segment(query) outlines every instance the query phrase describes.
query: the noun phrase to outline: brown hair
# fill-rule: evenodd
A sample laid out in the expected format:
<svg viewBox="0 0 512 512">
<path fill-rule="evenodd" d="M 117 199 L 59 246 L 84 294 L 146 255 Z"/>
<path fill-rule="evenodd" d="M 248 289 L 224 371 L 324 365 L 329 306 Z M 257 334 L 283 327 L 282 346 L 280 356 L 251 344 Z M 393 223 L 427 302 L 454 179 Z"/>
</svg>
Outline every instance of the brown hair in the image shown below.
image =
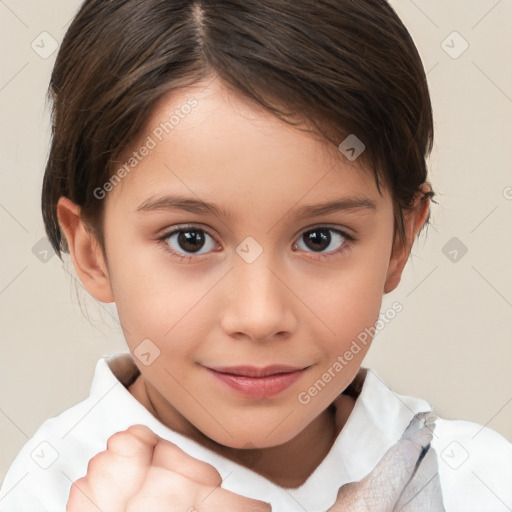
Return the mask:
<svg viewBox="0 0 512 512">
<path fill-rule="evenodd" d="M 137 136 L 155 103 L 164 93 L 191 85 L 214 74 L 234 89 L 290 124 L 298 117 L 309 122 L 324 139 L 337 145 L 349 134 L 354 134 L 367 146 L 360 159 L 373 172 L 379 192 L 382 183 L 389 187 L 395 208 L 395 239 L 404 241 L 403 214 L 427 179 L 426 159 L 432 149 L 433 133 L 432 111 L 424 69 L 413 41 L 397 15 L 385 0 L 85 0 L 63 39 L 51 78 L 47 99 L 52 100 L 52 141 L 43 183 L 42 210 L 47 235 L 58 255 L 68 249 L 57 222 L 56 203 L 61 196 L 67 197 L 80 206 L 82 215 L 104 249 L 102 226 L 104 203 L 92 192 L 110 179 L 115 160 Z"/>
</svg>

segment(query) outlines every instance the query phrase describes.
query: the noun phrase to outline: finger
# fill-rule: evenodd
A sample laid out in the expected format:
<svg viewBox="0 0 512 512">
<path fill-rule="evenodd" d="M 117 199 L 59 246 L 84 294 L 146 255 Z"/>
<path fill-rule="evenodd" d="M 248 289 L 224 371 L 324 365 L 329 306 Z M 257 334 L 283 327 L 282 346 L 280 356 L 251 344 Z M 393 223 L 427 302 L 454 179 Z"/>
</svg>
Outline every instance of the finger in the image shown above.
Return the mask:
<svg viewBox="0 0 512 512">
<path fill-rule="evenodd" d="M 107 450 L 92 458 L 89 465 L 94 474 L 98 474 L 103 480 L 107 476 L 116 481 L 117 485 L 130 490 L 132 495 L 142 485 L 152 461 L 154 448 L 160 439 L 152 430 L 143 425 L 134 425 L 123 431 L 119 432 L 111 436 L 107 441 Z"/>
<path fill-rule="evenodd" d="M 216 468 L 205 462 L 197 459 L 191 456 L 177 446 L 170 442 L 160 438 L 154 449 L 153 454 L 152 466 L 160 467 L 166 469 L 176 472 L 198 483 L 214 487 L 220 486 L 222 482 L 222 478 Z"/>
<path fill-rule="evenodd" d="M 86 510 L 92 506 L 94 511 L 100 510 L 117 511 L 123 512 L 129 499 L 136 494 L 144 482 L 147 473 L 151 465 L 154 446 L 158 443 L 158 436 L 148 428 L 142 425 L 135 425 L 113 435 L 107 440 L 107 449 L 95 455 L 89 462 L 86 476 L 75 483 L 71 489 L 69 501 L 76 510 Z"/>
<path fill-rule="evenodd" d="M 96 502 L 92 492 L 88 485 L 87 481 L 84 477 L 74 482 L 71 488 L 66 507 L 66 512 L 98 512 L 100 509 Z M 113 512 L 122 512 L 123 510 L 121 506 L 117 507 L 113 506 L 110 510 Z"/>
<path fill-rule="evenodd" d="M 131 425 L 127 430 L 125 430 L 112 435 L 107 442 L 107 450 L 120 457 L 132 459 L 139 463 L 146 463 L 148 466 L 151 462 L 153 451 L 160 438 L 149 428 L 144 425 Z"/>
<path fill-rule="evenodd" d="M 151 510 L 151 512 L 169 512 L 176 510 L 202 512 L 222 512 L 240 510 L 247 512 L 271 512 L 270 504 L 245 497 L 218 487 L 206 486 L 198 483 L 178 473 L 160 467 L 152 466 L 148 472 L 146 480 L 139 492 L 129 502 L 125 512 L 139 512 L 143 510 Z"/>
<path fill-rule="evenodd" d="M 143 511 L 160 512 L 174 512 L 179 510 L 186 511 L 193 505 L 196 490 L 193 486 L 194 482 L 179 474 L 170 470 L 155 466 L 152 466 L 148 471 L 146 479 L 140 490 L 127 502 L 126 512 L 139 512 Z M 195 482 L 195 486 L 200 485 Z"/>
<path fill-rule="evenodd" d="M 195 507 L 198 512 L 218 512 L 233 511 L 256 512 L 271 512 L 271 508 L 270 504 L 262 501 L 246 497 L 220 487 L 212 488 L 203 485 L 202 497 L 197 502 Z"/>
</svg>

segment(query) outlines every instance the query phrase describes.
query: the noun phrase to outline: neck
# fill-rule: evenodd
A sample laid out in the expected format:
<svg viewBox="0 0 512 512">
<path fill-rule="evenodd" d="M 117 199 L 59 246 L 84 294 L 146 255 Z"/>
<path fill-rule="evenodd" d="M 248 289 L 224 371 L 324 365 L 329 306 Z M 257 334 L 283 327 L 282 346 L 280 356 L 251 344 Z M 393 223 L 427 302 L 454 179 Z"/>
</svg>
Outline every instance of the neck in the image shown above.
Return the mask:
<svg viewBox="0 0 512 512">
<path fill-rule="evenodd" d="M 276 484 L 285 488 L 296 488 L 303 484 L 327 455 L 349 416 L 355 402 L 353 398 L 343 395 L 337 398 L 336 405 L 326 409 L 295 437 L 284 444 L 266 448 L 244 449 L 233 448 L 217 443 L 205 435 L 182 417 L 165 418 L 159 414 L 158 398 L 140 377 L 129 388 L 130 393 L 150 411 L 161 422 L 179 433 L 188 437 L 205 447 L 257 473 Z"/>
<path fill-rule="evenodd" d="M 217 453 L 257 473 L 276 484 L 285 488 L 296 488 L 303 484 L 325 457 L 331 448 L 338 434 L 335 422 L 335 411 L 329 408 L 324 411 L 294 438 L 281 445 L 265 448 L 246 449 L 240 450 L 217 444 L 208 438 L 204 438 L 208 447 Z"/>
</svg>

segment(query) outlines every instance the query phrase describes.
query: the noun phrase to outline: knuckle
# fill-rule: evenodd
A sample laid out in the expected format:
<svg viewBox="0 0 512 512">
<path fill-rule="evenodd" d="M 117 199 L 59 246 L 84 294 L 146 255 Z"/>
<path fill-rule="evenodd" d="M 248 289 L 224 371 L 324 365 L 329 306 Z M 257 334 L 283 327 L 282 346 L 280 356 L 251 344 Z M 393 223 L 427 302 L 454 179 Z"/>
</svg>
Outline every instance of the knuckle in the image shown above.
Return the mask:
<svg viewBox="0 0 512 512">
<path fill-rule="evenodd" d="M 92 457 L 89 461 L 87 471 L 88 476 L 92 472 L 101 471 L 101 469 L 107 462 L 109 455 L 106 451 L 98 453 Z"/>
<path fill-rule="evenodd" d="M 204 467 L 203 465 L 203 470 L 207 479 L 209 483 L 212 487 L 218 487 L 222 484 L 223 480 L 220 474 L 217 469 L 210 465 L 205 463 Z"/>
<path fill-rule="evenodd" d="M 158 436 L 148 427 L 144 425 L 140 424 L 136 424 L 129 427 L 124 431 L 133 435 L 142 440 L 151 441 Z"/>
<path fill-rule="evenodd" d="M 139 441 L 131 434 L 125 431 L 114 434 L 110 437 L 107 442 L 107 449 L 110 453 L 121 456 L 131 456 L 136 449 L 141 446 Z"/>
<path fill-rule="evenodd" d="M 107 450 L 115 452 L 117 451 L 121 451 L 126 448 L 126 446 L 130 441 L 131 435 L 126 431 L 123 431 L 112 434 L 108 439 L 107 442 Z"/>
<path fill-rule="evenodd" d="M 84 505 L 84 500 L 83 498 L 86 491 L 87 481 L 85 477 L 82 477 L 74 482 L 71 487 L 66 507 L 66 512 L 82 512 L 85 510 Z"/>
<path fill-rule="evenodd" d="M 139 450 L 146 447 L 154 445 L 157 441 L 158 437 L 149 428 L 142 425 L 134 425 L 123 431 L 118 432 L 109 437 L 107 441 L 107 450 L 120 455 L 127 456 L 131 456 L 135 450 Z"/>
</svg>

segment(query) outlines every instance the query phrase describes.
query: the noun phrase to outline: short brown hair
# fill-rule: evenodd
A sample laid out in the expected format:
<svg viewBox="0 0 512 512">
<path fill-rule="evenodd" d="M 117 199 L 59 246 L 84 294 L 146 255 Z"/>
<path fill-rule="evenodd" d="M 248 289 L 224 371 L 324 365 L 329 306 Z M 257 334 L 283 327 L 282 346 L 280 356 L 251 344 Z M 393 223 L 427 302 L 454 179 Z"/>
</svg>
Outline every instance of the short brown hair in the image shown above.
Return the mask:
<svg viewBox="0 0 512 512">
<path fill-rule="evenodd" d="M 403 212 L 410 206 L 421 185 L 428 181 L 426 160 L 432 148 L 433 136 L 432 109 L 424 70 L 416 48 L 408 32 L 393 9 L 382 0 L 85 0 L 63 39 L 52 74 L 48 94 L 52 103 L 52 141 L 43 183 L 42 210 L 47 235 L 59 256 L 68 249 L 58 225 L 56 207 L 59 198 L 64 195 L 80 206 L 83 218 L 94 232 L 104 250 L 102 223 L 104 204 L 92 192 L 110 179 L 115 160 L 137 136 L 156 101 L 167 92 L 189 86 L 215 73 L 228 85 L 290 124 L 299 116 L 309 122 L 324 139 L 337 145 L 349 134 L 354 134 L 367 146 L 361 158 L 367 168 L 372 170 L 379 190 L 382 183 L 389 187 L 395 208 L 395 239 L 404 241 Z"/>
</svg>

